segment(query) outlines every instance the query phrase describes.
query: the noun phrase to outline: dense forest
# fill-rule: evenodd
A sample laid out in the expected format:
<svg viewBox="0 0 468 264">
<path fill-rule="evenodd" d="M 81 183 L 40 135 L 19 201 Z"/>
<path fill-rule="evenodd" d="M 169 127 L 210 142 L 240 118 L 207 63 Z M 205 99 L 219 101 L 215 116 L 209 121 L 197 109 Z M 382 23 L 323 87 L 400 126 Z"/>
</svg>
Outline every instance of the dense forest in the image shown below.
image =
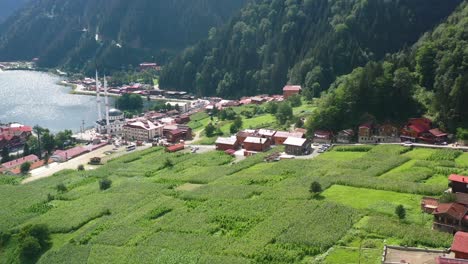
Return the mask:
<svg viewBox="0 0 468 264">
<path fill-rule="evenodd" d="M 1 0 L 0 3 L 0 23 L 4 21 L 6 19 L 11 15 L 25 4 L 28 0 Z"/>
<path fill-rule="evenodd" d="M 186 47 L 208 36 L 208 32 L 210 28 L 224 23 L 245 4 L 246 0 L 176 0 L 172 1 L 156 0 L 137 0 L 133 1 L 117 0 L 38 0 L 31 3 L 20 12 L 13 16 L 0 26 L 0 60 L 12 60 L 40 58 L 40 66 L 47 67 L 64 66 L 69 70 L 79 71 L 94 68 L 96 58 L 99 64 L 110 70 L 121 70 L 145 60 L 163 63 L 167 58 Z"/>
<path fill-rule="evenodd" d="M 338 0 L 334 1 L 322 0 L 259 0 L 247 6 L 225 26 L 210 31 L 209 38 L 186 50 L 166 67 L 161 77 L 161 86 L 190 91 L 200 95 L 219 95 L 227 97 L 233 97 L 263 93 L 279 93 L 286 82 L 304 85 L 315 97 L 328 88 L 337 76 L 350 73 L 355 67 L 364 65 L 371 60 L 380 60 L 388 53 L 393 53 L 410 46 L 419 39 L 424 32 L 430 30 L 448 16 L 461 1 L 415 0 L 388 1 L 384 0 Z"/>
<path fill-rule="evenodd" d="M 465 104 L 468 100 L 468 4 L 466 0 L 450 17 L 431 32 L 424 35 L 413 47 L 387 57 L 379 62 L 369 62 L 363 67 L 355 69 L 351 74 L 340 77 L 320 99 L 318 109 L 309 121 L 308 126 L 312 131 L 317 128 L 326 128 L 336 130 L 356 126 L 358 122 L 367 120 L 371 118 L 381 122 L 390 121 L 397 121 L 420 114 L 426 114 L 432 118 L 445 129 L 454 132 L 457 127 L 468 127 L 468 110 Z"/>
</svg>

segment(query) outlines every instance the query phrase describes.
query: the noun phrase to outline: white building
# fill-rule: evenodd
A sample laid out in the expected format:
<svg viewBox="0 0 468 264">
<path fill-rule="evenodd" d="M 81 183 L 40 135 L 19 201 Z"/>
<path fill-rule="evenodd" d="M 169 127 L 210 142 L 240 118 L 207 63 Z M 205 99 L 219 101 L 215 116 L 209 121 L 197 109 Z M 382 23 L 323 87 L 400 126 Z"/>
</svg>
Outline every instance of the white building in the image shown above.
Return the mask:
<svg viewBox="0 0 468 264">
<path fill-rule="evenodd" d="M 99 134 L 109 134 L 113 136 L 121 136 L 123 133 L 123 126 L 126 124 L 124 114 L 123 112 L 117 109 L 110 109 L 108 114 L 109 118 L 109 124 L 107 127 L 106 120 L 107 119 L 102 119 L 97 121 L 96 124 L 96 129 Z"/>
<path fill-rule="evenodd" d="M 150 121 L 144 120 L 146 121 L 138 121 L 127 124 L 123 126 L 123 135 L 124 139 L 132 141 L 136 140 L 141 141 L 152 141 L 156 137 L 161 137 L 163 134 L 163 130 L 164 126 L 161 124 L 155 124 Z"/>
<path fill-rule="evenodd" d="M 184 113 L 189 111 L 191 106 L 191 103 L 186 101 L 169 101 L 165 103 L 168 104 L 175 108 L 176 108 L 181 112 L 179 113 Z"/>
</svg>

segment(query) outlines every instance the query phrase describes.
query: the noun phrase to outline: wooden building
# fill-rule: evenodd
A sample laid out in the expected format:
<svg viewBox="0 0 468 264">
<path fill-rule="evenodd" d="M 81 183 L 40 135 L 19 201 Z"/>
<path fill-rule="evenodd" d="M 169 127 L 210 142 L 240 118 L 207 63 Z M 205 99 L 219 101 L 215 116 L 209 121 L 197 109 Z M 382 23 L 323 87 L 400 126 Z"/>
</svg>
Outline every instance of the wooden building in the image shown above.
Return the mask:
<svg viewBox="0 0 468 264">
<path fill-rule="evenodd" d="M 287 99 L 292 96 L 298 94 L 300 94 L 302 90 L 302 87 L 297 85 L 288 85 L 283 88 L 283 93 L 284 99 Z"/>
<path fill-rule="evenodd" d="M 451 251 L 455 254 L 455 258 L 460 259 L 468 259 L 468 233 L 464 232 L 457 232 L 454 237 L 454 240 L 451 247 Z"/>
<path fill-rule="evenodd" d="M 238 142 L 238 143 L 242 145 L 244 142 L 246 138 L 250 137 L 255 135 L 256 131 L 254 130 L 242 130 L 244 131 L 239 131 L 236 135 Z"/>
<path fill-rule="evenodd" d="M 271 146 L 271 142 L 268 138 L 252 137 L 247 137 L 244 141 L 244 146 L 245 150 L 249 151 L 258 152 L 263 152 L 269 150 Z"/>
<path fill-rule="evenodd" d="M 464 176 L 453 174 L 449 176 L 449 179 L 452 190 L 452 193 L 468 193 L 468 176 Z"/>
<path fill-rule="evenodd" d="M 287 138 L 291 137 L 300 138 L 304 138 L 305 134 L 304 133 L 299 131 L 291 132 L 281 131 L 277 131 L 273 137 L 272 140 L 273 140 L 273 144 L 278 145 L 283 145 Z"/>
<path fill-rule="evenodd" d="M 438 205 L 438 206 L 433 212 L 434 217 L 433 228 L 445 232 L 454 233 L 458 231 L 464 231 L 468 230 L 468 219 L 466 216 L 468 210 L 465 205 L 458 203 L 443 203 Z"/>
<path fill-rule="evenodd" d="M 314 140 L 313 138 L 314 143 L 327 144 L 331 144 L 333 140 L 333 135 L 331 131 L 318 130 L 314 132 Z"/>
<path fill-rule="evenodd" d="M 284 141 L 285 150 L 286 154 L 291 155 L 299 156 L 303 155 L 307 155 L 311 153 L 311 145 L 310 141 L 304 138 L 290 137 L 289 136 L 285 142 Z"/>
<path fill-rule="evenodd" d="M 216 146 L 216 150 L 220 150 L 224 151 L 231 150 L 235 150 L 239 149 L 239 143 L 236 136 L 231 136 L 233 137 L 220 137 L 216 140 L 215 144 Z"/>
<path fill-rule="evenodd" d="M 354 140 L 355 132 L 351 129 L 345 129 L 347 130 L 343 130 L 339 132 L 338 131 L 337 137 L 336 139 L 337 143 L 348 144 L 353 142 Z"/>
</svg>

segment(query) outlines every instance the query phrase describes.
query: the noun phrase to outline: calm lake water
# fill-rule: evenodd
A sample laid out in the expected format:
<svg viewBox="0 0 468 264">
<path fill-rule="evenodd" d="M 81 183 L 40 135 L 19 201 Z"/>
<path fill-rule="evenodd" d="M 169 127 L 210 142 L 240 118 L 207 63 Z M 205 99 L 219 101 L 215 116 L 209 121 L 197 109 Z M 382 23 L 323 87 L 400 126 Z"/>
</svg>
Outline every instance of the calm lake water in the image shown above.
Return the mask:
<svg viewBox="0 0 468 264">
<path fill-rule="evenodd" d="M 70 129 L 75 132 L 79 132 L 83 119 L 85 123 L 85 127 L 93 127 L 94 123 L 97 118 L 97 109 L 95 97 L 91 96 L 73 95 L 69 93 L 71 88 L 62 86 L 57 84 L 62 78 L 47 73 L 24 71 L 7 71 L 5 72 L 0 72 L 0 123 L 17 122 L 27 125 L 39 125 L 47 128 L 54 132 L 60 131 L 66 129 Z"/>
</svg>

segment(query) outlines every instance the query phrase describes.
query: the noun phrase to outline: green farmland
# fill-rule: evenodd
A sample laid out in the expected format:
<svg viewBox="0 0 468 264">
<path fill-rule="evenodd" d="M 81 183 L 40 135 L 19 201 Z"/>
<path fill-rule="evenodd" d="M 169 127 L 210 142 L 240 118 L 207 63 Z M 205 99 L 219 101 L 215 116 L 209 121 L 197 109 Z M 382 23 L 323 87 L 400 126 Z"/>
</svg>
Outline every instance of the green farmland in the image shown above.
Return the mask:
<svg viewBox="0 0 468 264">
<path fill-rule="evenodd" d="M 452 239 L 450 235 L 431 230 L 431 216 L 419 213 L 420 198 L 425 195 L 439 196 L 447 187 L 447 173 L 468 171 L 467 154 L 420 149 L 412 150 L 398 146 L 379 146 L 362 148 L 342 148 L 327 153 L 314 160 L 291 160 L 264 164 L 262 154 L 234 164 L 231 157 L 219 152 L 200 154 L 183 153 L 169 154 L 158 148 L 138 152 L 113 160 L 95 171 L 64 171 L 52 177 L 21 186 L 17 181 L 4 178 L 0 183 L 0 263 L 177 263 L 379 263 L 384 243 L 433 248 L 449 247 Z M 46 224 L 51 233 L 50 246 L 35 259 L 26 260 L 19 254 L 21 231 L 26 225 Z M 310 194 L 309 187 L 313 181 L 319 181 L 324 191 L 315 197 Z M 394 208 L 401 203 L 407 211 L 407 218 L 400 221 L 394 213 Z M 109 178 L 113 183 L 108 190 L 99 190 L 99 180 Z M 64 184 L 67 190 L 57 191 L 58 184 Z"/>
</svg>

